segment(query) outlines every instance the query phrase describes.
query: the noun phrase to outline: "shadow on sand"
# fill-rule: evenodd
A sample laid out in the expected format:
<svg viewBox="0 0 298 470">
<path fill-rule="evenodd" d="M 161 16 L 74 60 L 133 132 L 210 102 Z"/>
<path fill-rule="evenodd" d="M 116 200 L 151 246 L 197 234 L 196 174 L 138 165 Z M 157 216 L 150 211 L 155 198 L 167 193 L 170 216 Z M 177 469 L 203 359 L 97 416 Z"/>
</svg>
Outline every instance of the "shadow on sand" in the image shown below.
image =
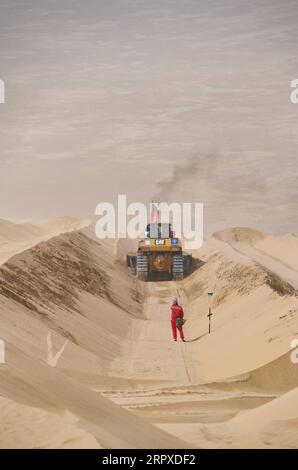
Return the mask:
<svg viewBox="0 0 298 470">
<path fill-rule="evenodd" d="M 199 337 L 192 339 L 185 340 L 185 342 L 194 342 L 199 340 L 205 336 L 209 334 L 207 333 L 204 334 L 199 336 Z"/>
</svg>

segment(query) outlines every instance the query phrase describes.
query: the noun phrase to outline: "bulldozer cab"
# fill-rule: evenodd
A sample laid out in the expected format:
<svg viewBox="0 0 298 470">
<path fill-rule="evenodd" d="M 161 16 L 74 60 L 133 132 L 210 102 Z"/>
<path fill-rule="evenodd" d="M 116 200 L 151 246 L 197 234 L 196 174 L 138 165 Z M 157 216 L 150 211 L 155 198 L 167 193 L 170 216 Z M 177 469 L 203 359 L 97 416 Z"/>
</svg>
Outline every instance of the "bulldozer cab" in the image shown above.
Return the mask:
<svg viewBox="0 0 298 470">
<path fill-rule="evenodd" d="M 147 225 L 146 230 L 146 238 L 157 239 L 164 239 L 173 238 L 172 226 L 168 223 L 151 223 Z"/>
</svg>

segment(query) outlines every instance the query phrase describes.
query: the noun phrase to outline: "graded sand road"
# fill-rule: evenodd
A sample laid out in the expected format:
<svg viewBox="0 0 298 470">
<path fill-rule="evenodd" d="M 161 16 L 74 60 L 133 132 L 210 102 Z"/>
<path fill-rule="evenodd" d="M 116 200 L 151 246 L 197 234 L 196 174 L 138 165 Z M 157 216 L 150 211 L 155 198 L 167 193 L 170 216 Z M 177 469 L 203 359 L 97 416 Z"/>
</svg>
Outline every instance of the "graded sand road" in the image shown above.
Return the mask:
<svg viewBox="0 0 298 470">
<path fill-rule="evenodd" d="M 170 320 L 170 300 L 175 296 L 180 296 L 180 290 L 175 282 L 147 282 L 144 287 L 143 313 L 144 319 L 136 320 L 133 324 L 127 338 L 127 343 L 120 358 L 115 361 L 112 366 L 111 371 L 112 375 L 123 375 L 131 378 L 135 380 L 151 380 L 185 385 L 190 383 L 190 379 L 185 357 L 186 344 L 180 341 L 179 334 L 177 343 L 173 341 Z"/>
<path fill-rule="evenodd" d="M 208 241 L 196 255 L 201 261 L 200 267 L 182 282 L 140 282 L 128 273 L 123 261 L 128 246 L 110 241 L 98 241 L 88 228 L 54 237 L 14 256 L 0 267 L 0 309 L 1 335 L 7 347 L 7 364 L 0 366 L 0 391 L 3 414 L 9 434 L 0 438 L 0 446 L 51 447 L 128 447 L 173 448 L 197 445 L 203 447 L 277 446 L 280 429 L 283 434 L 282 447 L 298 446 L 296 416 L 289 413 L 287 393 L 298 386 L 297 367 L 291 363 L 289 356 L 290 343 L 298 334 L 298 301 L 296 291 L 286 282 L 228 245 L 229 254 Z M 187 320 L 185 327 L 186 343 L 171 340 L 170 303 L 173 296 L 180 297 Z M 51 367 L 48 362 L 47 339 L 51 332 L 54 354 L 68 341 L 56 367 Z M 207 293 L 211 287 L 215 292 L 212 334 L 208 336 Z M 256 424 L 249 437 L 243 432 L 238 439 L 238 430 L 253 419 Z M 279 242 L 267 244 L 262 239 L 264 253 L 281 251 Z M 291 393 L 289 404 L 298 410 L 297 393 Z M 39 429 L 42 434 L 48 421 L 49 426 L 41 439 L 37 438 Z"/>
</svg>

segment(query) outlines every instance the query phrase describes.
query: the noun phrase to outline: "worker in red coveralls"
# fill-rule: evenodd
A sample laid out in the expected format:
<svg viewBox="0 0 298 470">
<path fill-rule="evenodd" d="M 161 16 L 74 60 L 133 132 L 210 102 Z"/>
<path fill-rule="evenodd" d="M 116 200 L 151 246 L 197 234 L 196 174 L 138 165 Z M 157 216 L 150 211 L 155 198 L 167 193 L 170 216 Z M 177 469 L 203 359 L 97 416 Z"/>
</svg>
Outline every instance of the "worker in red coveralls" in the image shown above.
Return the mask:
<svg viewBox="0 0 298 470">
<path fill-rule="evenodd" d="M 185 341 L 184 336 L 182 323 L 181 325 L 177 324 L 177 317 L 178 319 L 178 324 L 179 322 L 179 318 L 183 320 L 184 314 L 182 307 L 179 305 L 177 297 L 176 299 L 175 297 L 172 302 L 171 309 L 171 322 L 173 337 L 174 341 L 177 341 L 177 329 L 179 332 L 179 334 L 182 341 Z"/>
</svg>

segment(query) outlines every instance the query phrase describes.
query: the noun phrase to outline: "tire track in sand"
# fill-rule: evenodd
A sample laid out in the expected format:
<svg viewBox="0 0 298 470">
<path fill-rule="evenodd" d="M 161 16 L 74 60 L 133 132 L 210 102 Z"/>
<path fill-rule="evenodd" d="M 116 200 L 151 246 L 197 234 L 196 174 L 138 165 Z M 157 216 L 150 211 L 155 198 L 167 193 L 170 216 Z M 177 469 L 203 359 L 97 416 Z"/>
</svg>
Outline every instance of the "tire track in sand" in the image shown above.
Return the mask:
<svg viewBox="0 0 298 470">
<path fill-rule="evenodd" d="M 151 380 L 163 382 L 169 382 L 179 385 L 187 385 L 191 383 L 191 377 L 187 365 L 187 361 L 185 355 L 186 344 L 180 341 L 174 342 L 171 335 L 170 314 L 170 304 L 172 297 L 177 295 L 177 284 L 173 282 L 149 282 L 144 285 L 144 298 L 143 311 L 145 319 L 140 319 L 134 320 L 121 355 L 115 362 L 112 367 L 112 374 L 136 380 Z"/>
</svg>

